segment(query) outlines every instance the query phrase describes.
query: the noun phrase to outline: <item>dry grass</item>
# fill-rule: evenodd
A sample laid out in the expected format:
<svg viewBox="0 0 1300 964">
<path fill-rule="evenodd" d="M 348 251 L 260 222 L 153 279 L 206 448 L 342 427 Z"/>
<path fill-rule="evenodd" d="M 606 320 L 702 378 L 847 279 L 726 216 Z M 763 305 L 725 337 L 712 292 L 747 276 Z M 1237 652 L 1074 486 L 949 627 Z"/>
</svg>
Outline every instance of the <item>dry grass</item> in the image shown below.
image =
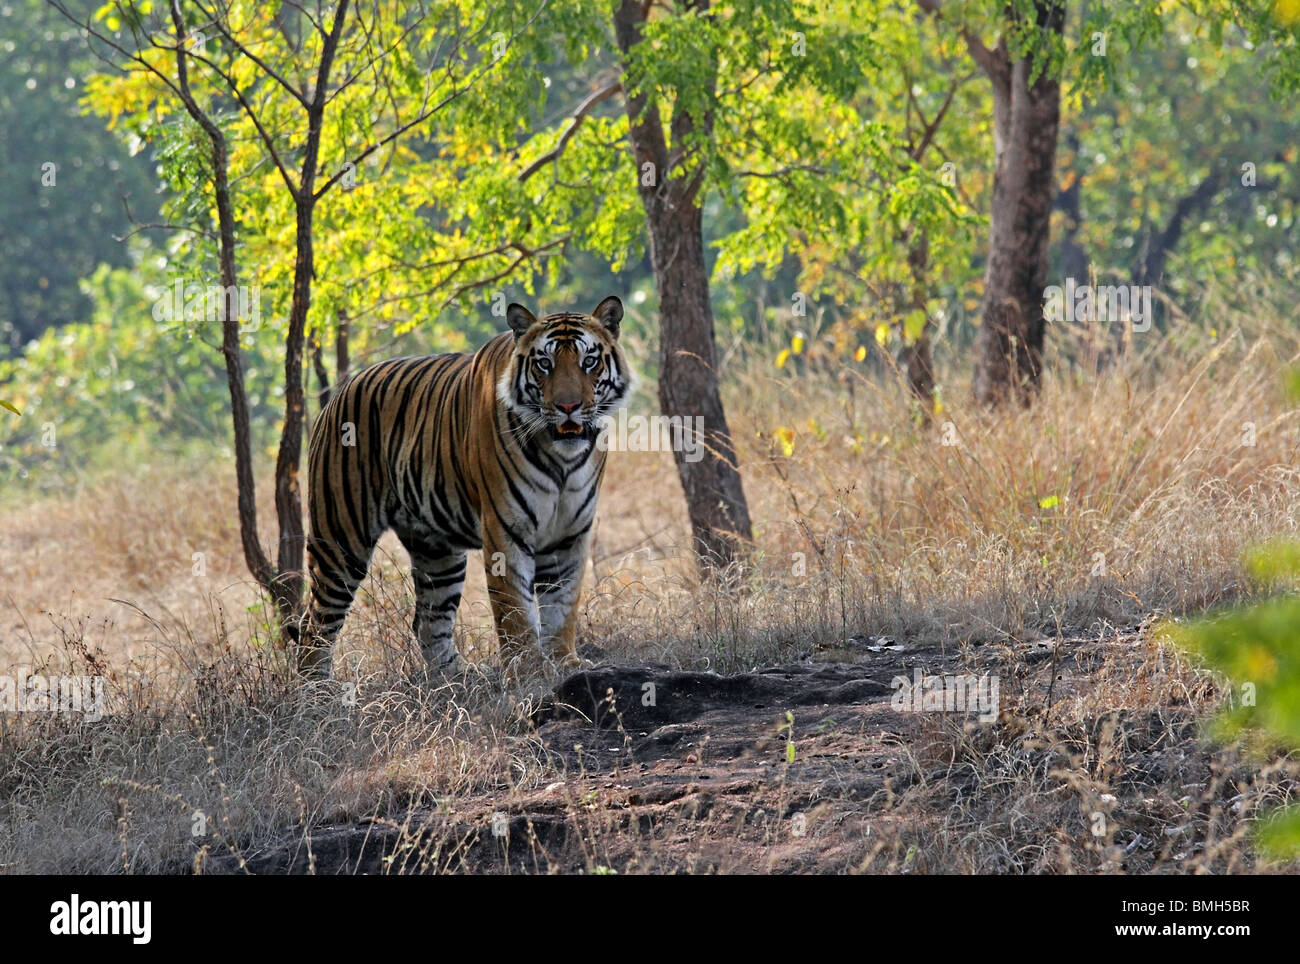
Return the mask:
<svg viewBox="0 0 1300 964">
<path fill-rule="evenodd" d="M 830 365 L 797 375 L 761 358 L 732 360 L 727 389 L 758 541 L 740 594 L 697 581 L 683 551 L 688 532 L 670 455 L 616 453 L 603 495 L 580 633 L 615 657 L 729 671 L 804 656 L 859 634 L 908 637 L 954 652 L 1033 639 L 1062 626 L 1084 630 L 1132 624 L 1154 611 L 1178 615 L 1247 596 L 1238 559 L 1252 540 L 1295 532 L 1300 498 L 1296 413 L 1281 396 L 1281 372 L 1295 354 L 1294 337 L 1265 318 L 1213 340 L 1189 330 L 1140 337 L 1113 369 L 1097 375 L 1056 357 L 1038 404 L 1029 412 L 990 416 L 951 402 L 968 396 L 960 380 L 944 387 L 949 404 L 931 427 L 920 427 L 886 364 Z M 75 497 L 9 505 L 0 516 L 0 673 L 20 667 L 107 674 L 112 715 L 94 726 L 57 716 L 0 717 L 0 867 L 22 871 L 152 871 L 191 859 L 196 821 L 207 824 L 209 849 L 254 848 L 287 826 L 364 815 L 382 819 L 410 805 L 450 808 L 461 793 L 544 784 L 553 773 L 514 705 L 485 680 L 441 692 L 405 680 L 415 668 L 404 553 L 387 538 L 344 634 L 358 688 L 355 702 L 289 684 L 281 656 L 267 647 L 263 612 L 241 566 L 228 465 L 141 466 L 89 483 Z M 1102 666 L 1088 691 L 1072 695 L 1014 739 L 993 741 L 938 721 L 922 745 L 908 748 L 925 780 L 879 807 L 882 828 L 901 812 L 931 835 L 923 861 L 910 855 L 904 832 L 864 870 L 1117 870 L 1114 844 L 1061 839 L 1059 807 L 1078 807 L 1080 780 L 1098 800 L 1120 776 L 1124 733 L 1167 710 L 1169 686 L 1182 687 L 1188 714 L 1205 715 L 1218 697 L 1191 666 L 1161 666 L 1161 685 L 1149 685 L 1154 650 L 1134 662 Z M 1219 843 L 1207 866 L 1230 871 L 1250 868 L 1247 809 L 1207 815 Z M 457 634 L 467 656 L 489 662 L 492 642 L 481 574 L 473 566 Z M 1008 799 L 1028 800 L 1026 818 L 1010 827 L 997 808 Z M 1192 740 L 1182 717 L 1149 739 Z M 776 437 L 781 428 L 794 432 L 791 452 Z M 261 498 L 263 525 L 271 519 L 269 496 Z M 1171 804 L 1155 793 L 1151 812 Z"/>
<path fill-rule="evenodd" d="M 1182 654 L 1150 639 L 1139 649 L 1103 639 L 1075 660 L 1081 665 L 1052 668 L 1058 675 L 1055 705 L 1027 686 L 1005 701 L 998 727 L 978 727 L 944 715 L 925 715 L 920 736 L 898 747 L 907 765 L 900 769 L 899 790 L 873 802 L 880 844 L 862 871 L 934 873 L 1245 873 L 1268 869 L 1294 873 L 1298 865 L 1260 864 L 1252 846 L 1253 821 L 1264 811 L 1296 802 L 1300 765 L 1282 755 L 1270 760 L 1206 740 L 1203 732 L 1204 712 L 1222 697 L 1210 675 L 1187 662 Z"/>
</svg>

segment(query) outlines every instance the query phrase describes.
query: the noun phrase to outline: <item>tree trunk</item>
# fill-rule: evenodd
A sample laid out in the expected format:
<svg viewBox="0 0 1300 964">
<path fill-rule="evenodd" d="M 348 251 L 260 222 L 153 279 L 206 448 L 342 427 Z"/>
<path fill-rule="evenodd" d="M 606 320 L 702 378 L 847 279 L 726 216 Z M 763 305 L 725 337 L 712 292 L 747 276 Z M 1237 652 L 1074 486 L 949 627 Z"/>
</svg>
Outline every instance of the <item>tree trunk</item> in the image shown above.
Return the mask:
<svg viewBox="0 0 1300 964">
<path fill-rule="evenodd" d="M 336 357 L 335 384 L 340 385 L 347 380 L 350 370 L 349 344 L 350 334 L 350 323 L 347 309 L 340 309 L 338 314 L 336 330 Z"/>
<path fill-rule="evenodd" d="M 1193 191 L 1179 199 L 1165 227 L 1156 235 L 1147 239 L 1138 262 L 1136 282 L 1139 286 L 1160 284 L 1163 278 L 1167 259 L 1179 243 L 1188 219 L 1203 210 L 1210 202 L 1221 187 L 1219 172 L 1213 171 L 1201 180 Z"/>
<path fill-rule="evenodd" d="M 636 88 L 635 79 L 628 76 L 631 50 L 639 43 L 649 5 L 637 0 L 621 0 L 615 8 L 614 19 L 618 43 L 623 56 L 629 133 L 648 229 L 650 252 L 660 304 L 659 400 L 664 415 L 683 418 L 683 425 L 696 425 L 695 418 L 702 418 L 704 457 L 689 462 L 687 451 L 673 453 L 687 503 L 695 550 L 705 567 L 724 567 L 735 559 L 742 544 L 752 541 L 752 528 L 734 448 L 719 389 L 716 346 L 702 227 L 703 216 L 698 197 L 704 170 L 683 171 L 679 160 L 692 136 L 712 136 L 712 116 L 695 117 L 683 109 L 673 113 L 671 153 L 656 100 Z M 708 0 L 700 0 L 691 6 L 699 15 L 708 15 Z"/>
<path fill-rule="evenodd" d="M 1069 179 L 1069 185 L 1059 192 L 1054 203 L 1055 209 L 1064 213 L 1064 224 L 1060 248 L 1060 263 L 1062 278 L 1074 278 L 1077 284 L 1086 283 L 1089 276 L 1089 263 L 1087 253 L 1077 239 L 1082 229 L 1081 191 L 1083 176 L 1083 168 L 1080 156 L 1080 142 L 1077 133 L 1072 132 L 1066 137 L 1073 163 L 1064 175 Z"/>
<path fill-rule="evenodd" d="M 229 158 L 226 138 L 220 128 L 196 101 L 190 89 L 188 55 L 186 45 L 189 35 L 177 0 L 172 0 L 170 12 L 174 33 L 179 95 L 188 114 L 201 128 L 209 140 L 215 204 L 218 216 L 219 236 L 218 251 L 220 280 L 225 292 L 222 320 L 222 351 L 231 403 L 237 494 L 237 509 L 242 549 L 247 567 L 259 585 L 270 592 L 277 574 L 259 543 L 252 454 L 250 420 L 240 339 L 240 320 L 238 311 L 235 220 L 229 186 Z"/>
<path fill-rule="evenodd" d="M 750 541 L 753 532 L 717 378 L 714 324 L 710 303 L 708 274 L 705 266 L 701 208 L 690 204 L 673 212 L 659 212 L 650 222 L 651 245 L 660 304 L 659 398 L 662 412 L 667 416 L 703 417 L 705 457 L 695 462 L 687 461 L 685 452 L 674 453 L 679 475 L 686 498 L 696 552 L 708 565 L 725 566 L 734 559 L 738 543 Z"/>
<path fill-rule="evenodd" d="M 308 128 L 298 183 L 294 192 L 296 253 L 292 293 L 285 343 L 284 389 L 285 411 L 275 470 L 275 502 L 279 527 L 278 574 L 271 593 L 276 600 L 282 637 L 286 646 L 296 645 L 299 668 L 312 650 L 301 645 L 300 623 L 306 610 L 303 597 L 305 541 L 300 479 L 300 471 L 306 410 L 302 371 L 306 345 L 305 335 L 315 275 L 314 260 L 314 209 L 318 199 L 315 188 L 325 108 L 328 98 L 328 81 L 348 10 L 349 0 L 339 0 L 330 31 L 324 40 L 307 115 Z"/>
<path fill-rule="evenodd" d="M 928 321 L 927 326 L 915 343 L 905 346 L 901 354 L 901 359 L 904 364 L 908 389 L 918 404 L 922 425 L 929 425 L 932 420 L 934 412 L 934 381 L 931 342 Z"/>
<path fill-rule="evenodd" d="M 975 400 L 981 404 L 994 407 L 1013 397 L 1024 406 L 1031 402 L 1041 377 L 1045 321 L 1043 312 L 1060 109 L 1060 85 L 1049 66 L 1037 63 L 1033 52 L 1021 59 L 1011 60 L 1004 40 L 995 50 L 979 47 L 975 56 L 992 81 L 994 106 L 995 172 L 982 325 L 975 342 Z M 1046 33 L 1062 34 L 1065 5 L 1055 0 L 1037 0 L 1035 7 L 1038 27 Z M 1036 66 L 1041 70 L 1031 83 Z"/>
<path fill-rule="evenodd" d="M 927 272 L 929 260 L 929 243 L 927 234 L 923 233 L 912 244 L 907 258 L 911 280 L 908 301 L 904 310 L 925 312 L 926 320 L 916 340 L 912 344 L 907 343 L 905 325 L 903 333 L 904 346 L 900 354 L 900 360 L 904 367 L 909 390 L 918 403 L 922 426 L 930 426 L 934 412 L 934 379 L 931 342 L 932 323 L 928 314 L 929 291 Z"/>
<path fill-rule="evenodd" d="M 296 223 L 296 256 L 293 290 L 286 336 L 284 377 L 285 412 L 275 469 L 275 501 L 279 531 L 277 562 L 278 576 L 275 591 L 287 642 L 298 642 L 297 634 L 287 628 L 290 622 L 296 622 L 303 612 L 304 557 L 305 539 L 299 478 L 305 417 L 305 399 L 302 369 L 305 347 L 306 320 L 311 304 L 311 286 L 314 273 L 313 230 L 314 202 L 310 200 L 311 182 L 304 163 L 304 179 L 300 190 Z M 308 153 L 314 168 L 316 141 L 309 134 Z"/>
<path fill-rule="evenodd" d="M 220 231 L 218 248 L 222 282 L 228 294 L 223 318 L 223 349 L 232 404 L 240 528 L 245 560 L 252 574 L 273 600 L 282 641 L 288 647 L 299 642 L 299 624 L 303 611 L 303 560 L 305 545 L 299 477 L 305 409 L 302 369 L 314 274 L 313 222 L 316 200 L 315 183 L 330 73 L 348 11 L 349 0 L 339 1 L 329 34 L 325 37 L 310 102 L 306 104 L 308 128 L 299 183 L 288 187 L 294 199 L 296 222 L 296 255 L 292 296 L 285 346 L 285 415 L 275 469 L 275 503 L 280 532 L 277 558 L 274 567 L 259 545 L 246 391 L 239 339 L 239 320 L 234 296 L 236 279 L 234 216 L 230 197 L 227 142 L 219 126 L 198 104 L 189 88 L 187 42 L 189 36 L 178 0 L 171 0 L 170 11 L 174 31 L 179 94 L 189 115 L 201 126 L 210 141 L 215 195 Z"/>
</svg>

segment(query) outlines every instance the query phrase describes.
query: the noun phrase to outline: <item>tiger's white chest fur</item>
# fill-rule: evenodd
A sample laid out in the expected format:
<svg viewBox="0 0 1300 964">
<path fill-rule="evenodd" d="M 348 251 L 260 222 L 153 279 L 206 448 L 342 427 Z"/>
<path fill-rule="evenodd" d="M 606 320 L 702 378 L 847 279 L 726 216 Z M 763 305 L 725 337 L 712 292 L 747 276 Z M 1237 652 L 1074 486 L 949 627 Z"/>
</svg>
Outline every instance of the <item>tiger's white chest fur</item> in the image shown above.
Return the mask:
<svg viewBox="0 0 1300 964">
<path fill-rule="evenodd" d="M 584 461 L 565 476 L 561 483 L 549 476 L 533 479 L 534 485 L 530 507 L 533 518 L 517 518 L 517 522 L 532 535 L 531 541 L 536 551 L 542 551 L 566 540 L 588 528 L 596 510 L 600 453 L 592 452 Z"/>
</svg>

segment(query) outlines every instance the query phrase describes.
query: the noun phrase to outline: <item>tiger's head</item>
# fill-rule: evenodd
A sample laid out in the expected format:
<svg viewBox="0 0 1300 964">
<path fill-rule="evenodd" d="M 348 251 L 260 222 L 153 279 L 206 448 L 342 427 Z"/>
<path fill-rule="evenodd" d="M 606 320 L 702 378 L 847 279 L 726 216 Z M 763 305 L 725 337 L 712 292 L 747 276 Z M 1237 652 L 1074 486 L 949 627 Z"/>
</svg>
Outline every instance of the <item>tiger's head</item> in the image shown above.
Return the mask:
<svg viewBox="0 0 1300 964">
<path fill-rule="evenodd" d="M 635 387 L 635 379 L 617 339 L 624 308 L 619 298 L 612 296 L 605 298 L 590 315 L 570 312 L 547 315 L 539 319 L 521 305 L 510 304 L 506 316 L 514 337 L 512 356 L 497 386 L 497 398 L 520 423 L 520 438 L 540 435 L 555 450 L 574 456 L 594 442 L 606 418 L 624 406 Z"/>
</svg>

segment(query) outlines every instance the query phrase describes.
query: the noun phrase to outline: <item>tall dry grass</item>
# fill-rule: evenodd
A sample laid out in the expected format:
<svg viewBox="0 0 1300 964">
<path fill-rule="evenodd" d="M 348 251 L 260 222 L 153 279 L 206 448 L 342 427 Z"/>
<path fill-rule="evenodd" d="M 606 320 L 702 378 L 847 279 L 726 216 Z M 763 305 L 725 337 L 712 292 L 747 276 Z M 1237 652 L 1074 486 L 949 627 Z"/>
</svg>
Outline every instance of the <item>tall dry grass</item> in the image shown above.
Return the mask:
<svg viewBox="0 0 1300 964">
<path fill-rule="evenodd" d="M 1136 338 L 1107 371 L 1079 366 L 1080 347 L 1061 331 L 1039 399 L 1030 411 L 990 414 L 968 408 L 964 359 L 939 358 L 945 409 L 923 426 L 884 358 L 865 363 L 810 359 L 804 372 L 777 368 L 763 351 L 730 359 L 726 391 L 755 524 L 755 547 L 739 591 L 697 577 L 685 550 L 689 532 L 669 453 L 615 453 L 611 458 L 584 595 L 580 637 L 615 659 L 652 659 L 724 672 L 814 654 L 855 635 L 890 635 L 961 651 L 964 646 L 1029 639 L 1060 628 L 1132 624 L 1155 610 L 1178 616 L 1251 594 L 1239 571 L 1240 552 L 1253 540 L 1295 532 L 1299 484 L 1296 410 L 1281 395 L 1282 372 L 1296 357 L 1296 339 L 1282 318 L 1241 317 L 1215 337 L 1190 324 Z M 262 603 L 242 570 L 229 465 L 139 465 L 88 483 L 76 496 L 24 504 L 12 492 L 0 516 L 0 667 L 107 674 L 113 716 L 93 727 L 60 717 L 0 717 L 0 867 L 10 870 L 151 871 L 193 856 L 195 821 L 217 829 L 208 846 L 254 848 L 283 828 L 413 805 L 450 806 L 459 793 L 536 785 L 552 776 L 517 708 L 486 680 L 442 692 L 414 684 L 410 586 L 400 545 L 386 538 L 343 635 L 345 673 L 358 685 L 352 706 L 296 688 L 269 640 Z M 490 663 L 493 641 L 481 576 L 473 565 L 457 633 L 468 657 Z M 260 499 L 264 526 L 273 517 L 266 491 Z M 1087 712 L 1108 704 L 1099 690 Z"/>
</svg>

